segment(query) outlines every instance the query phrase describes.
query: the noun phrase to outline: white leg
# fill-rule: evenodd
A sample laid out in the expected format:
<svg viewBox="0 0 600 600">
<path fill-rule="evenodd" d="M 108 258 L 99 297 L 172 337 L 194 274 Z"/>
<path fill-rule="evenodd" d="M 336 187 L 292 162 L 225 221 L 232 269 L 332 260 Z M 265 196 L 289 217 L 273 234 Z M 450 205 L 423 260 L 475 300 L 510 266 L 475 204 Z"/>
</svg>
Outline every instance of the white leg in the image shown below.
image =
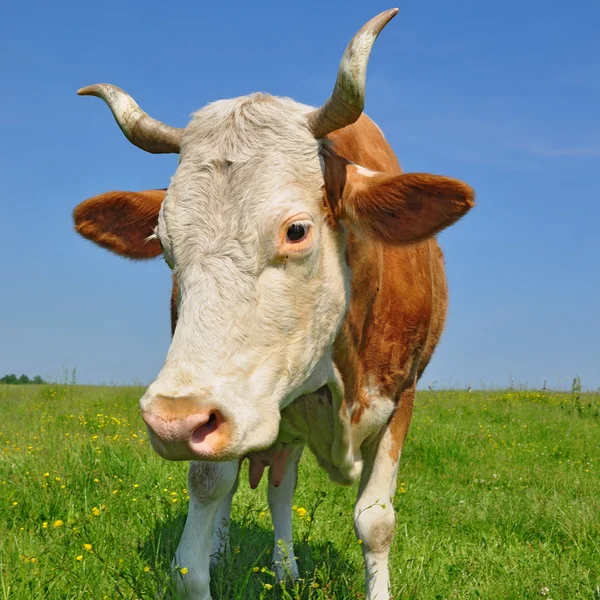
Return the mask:
<svg viewBox="0 0 600 600">
<path fill-rule="evenodd" d="M 212 551 L 212 534 L 216 515 L 223 500 L 235 484 L 238 472 L 239 461 L 216 463 L 192 461 L 188 475 L 189 509 L 185 527 L 172 565 L 180 598 L 192 600 L 211 600 L 209 585 L 210 581 L 210 558 Z"/>
<path fill-rule="evenodd" d="M 364 463 L 354 515 L 356 535 L 362 542 L 367 590 L 367 600 L 390 600 L 390 591 L 388 562 L 390 547 L 394 531 L 395 519 L 391 498 L 395 486 L 398 462 L 391 459 L 389 453 L 390 445 L 389 441 L 390 433 L 387 429 L 380 438 L 380 442 L 363 451 Z"/>
<path fill-rule="evenodd" d="M 388 562 L 395 521 L 392 499 L 395 491 L 398 466 L 401 451 L 411 419 L 415 393 L 413 386 L 402 391 L 399 398 L 398 406 L 381 432 L 365 443 L 361 449 L 364 460 L 357 501 L 354 514 L 356 535 L 362 542 L 363 555 L 365 560 L 365 569 L 367 592 L 366 600 L 390 600 L 390 587 Z"/>
<path fill-rule="evenodd" d="M 415 394 L 414 384 L 400 393 L 397 407 L 386 425 L 381 432 L 362 445 L 363 467 L 354 515 L 356 536 L 362 541 L 363 554 L 365 561 L 365 569 L 367 593 L 366 600 L 390 600 L 390 587 L 388 562 L 395 521 L 392 499 L 395 491 L 398 466 L 401 451 L 411 420 Z"/>
<path fill-rule="evenodd" d="M 292 452 L 287 461 L 284 474 L 278 487 L 274 486 L 274 479 L 280 479 L 273 476 L 273 466 L 269 472 L 268 500 L 273 522 L 275 540 L 273 554 L 273 565 L 278 581 L 290 576 L 294 579 L 298 577 L 298 568 L 294 554 L 292 532 L 292 504 L 297 481 L 298 464 L 304 447 L 298 446 Z"/>
<path fill-rule="evenodd" d="M 220 557 L 228 551 L 230 545 L 229 532 L 230 516 L 232 501 L 238 487 L 239 477 L 236 477 L 235 483 L 231 489 L 221 502 L 215 519 L 215 523 L 213 528 L 212 545 L 211 564 L 216 564 Z"/>
</svg>

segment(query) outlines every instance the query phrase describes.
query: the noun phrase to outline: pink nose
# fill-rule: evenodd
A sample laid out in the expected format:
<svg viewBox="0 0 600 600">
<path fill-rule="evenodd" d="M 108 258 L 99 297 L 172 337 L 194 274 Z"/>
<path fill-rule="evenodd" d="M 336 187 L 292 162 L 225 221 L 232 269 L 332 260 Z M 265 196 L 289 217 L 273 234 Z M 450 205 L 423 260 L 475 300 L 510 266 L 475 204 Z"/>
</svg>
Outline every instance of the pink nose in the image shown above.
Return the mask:
<svg viewBox="0 0 600 600">
<path fill-rule="evenodd" d="M 217 459 L 222 451 L 227 445 L 230 437 L 230 426 L 219 410 L 215 409 L 199 408 L 192 398 L 188 397 L 178 398 L 169 398 L 157 396 L 151 404 L 150 409 L 142 412 L 143 418 L 148 427 L 150 440 L 155 450 L 164 458 L 172 460 Z"/>
</svg>

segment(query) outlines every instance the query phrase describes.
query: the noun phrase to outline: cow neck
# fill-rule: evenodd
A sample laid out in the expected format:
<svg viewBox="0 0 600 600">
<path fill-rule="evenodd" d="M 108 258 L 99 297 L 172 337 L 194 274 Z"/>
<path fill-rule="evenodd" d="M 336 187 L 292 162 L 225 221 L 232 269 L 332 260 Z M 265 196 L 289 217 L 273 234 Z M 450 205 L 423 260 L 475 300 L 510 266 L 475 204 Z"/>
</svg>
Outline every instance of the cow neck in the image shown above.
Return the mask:
<svg viewBox="0 0 600 600">
<path fill-rule="evenodd" d="M 342 377 L 346 407 L 351 410 L 357 403 L 364 404 L 369 403 L 366 397 L 362 397 L 361 392 L 365 387 L 362 358 L 369 345 L 372 322 L 377 319 L 382 295 L 383 249 L 381 242 L 367 239 L 363 239 L 351 234 L 348 239 L 347 252 L 347 260 L 351 275 L 350 287 L 351 291 L 349 308 L 333 346 L 333 360 Z"/>
</svg>

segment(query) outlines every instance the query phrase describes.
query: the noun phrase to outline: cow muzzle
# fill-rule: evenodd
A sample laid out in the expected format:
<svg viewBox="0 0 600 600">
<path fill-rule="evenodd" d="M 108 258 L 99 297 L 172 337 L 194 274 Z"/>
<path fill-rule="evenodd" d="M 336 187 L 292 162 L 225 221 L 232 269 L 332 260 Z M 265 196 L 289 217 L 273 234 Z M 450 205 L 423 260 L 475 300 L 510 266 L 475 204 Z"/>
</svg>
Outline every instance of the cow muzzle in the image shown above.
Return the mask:
<svg viewBox="0 0 600 600">
<path fill-rule="evenodd" d="M 233 420 L 217 407 L 213 406 L 207 398 L 199 396 L 184 396 L 174 397 L 157 395 L 150 398 L 141 414 L 147 426 L 151 444 L 158 454 L 168 460 L 220 460 L 229 458 L 232 451 L 235 429 Z"/>
</svg>

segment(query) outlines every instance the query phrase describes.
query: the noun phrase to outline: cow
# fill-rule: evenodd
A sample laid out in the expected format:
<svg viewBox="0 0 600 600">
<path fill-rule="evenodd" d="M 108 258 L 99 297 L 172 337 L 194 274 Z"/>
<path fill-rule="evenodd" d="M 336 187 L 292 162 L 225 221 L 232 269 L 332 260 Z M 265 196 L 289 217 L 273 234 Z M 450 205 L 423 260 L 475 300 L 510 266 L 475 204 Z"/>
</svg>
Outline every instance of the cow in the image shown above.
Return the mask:
<svg viewBox="0 0 600 600">
<path fill-rule="evenodd" d="M 367 64 L 374 40 L 398 11 L 391 8 L 364 24 L 345 50 L 331 97 L 319 109 L 263 93 L 214 102 L 197 111 L 183 130 L 150 118 L 127 93 L 109 83 L 81 88 L 78 94 L 96 96 L 106 101 L 122 131 L 133 144 L 150 153 L 179 153 L 179 163 L 167 190 L 113 191 L 86 200 L 74 210 L 75 231 L 102 247 L 133 260 L 163 256 L 173 274 L 171 341 L 163 368 L 141 398 L 141 411 L 153 449 L 166 460 L 189 461 L 189 511 L 173 563 L 174 579 L 182 597 L 208 600 L 210 557 L 227 547 L 229 516 L 241 462 L 248 458 L 250 485 L 255 489 L 268 466 L 268 502 L 275 526 L 274 567 L 279 578 L 299 575 L 292 540 L 292 505 L 300 456 L 307 445 L 332 481 L 349 486 L 359 481 L 354 514 L 355 533 L 362 542 L 368 600 L 384 600 L 390 597 L 388 561 L 395 520 L 393 502 L 399 460 L 411 420 L 417 382 L 429 362 L 443 330 L 448 302 L 443 255 L 434 236 L 466 214 L 474 204 L 474 190 L 458 179 L 423 173 L 404 173 L 379 127 L 363 113 Z"/>
</svg>

